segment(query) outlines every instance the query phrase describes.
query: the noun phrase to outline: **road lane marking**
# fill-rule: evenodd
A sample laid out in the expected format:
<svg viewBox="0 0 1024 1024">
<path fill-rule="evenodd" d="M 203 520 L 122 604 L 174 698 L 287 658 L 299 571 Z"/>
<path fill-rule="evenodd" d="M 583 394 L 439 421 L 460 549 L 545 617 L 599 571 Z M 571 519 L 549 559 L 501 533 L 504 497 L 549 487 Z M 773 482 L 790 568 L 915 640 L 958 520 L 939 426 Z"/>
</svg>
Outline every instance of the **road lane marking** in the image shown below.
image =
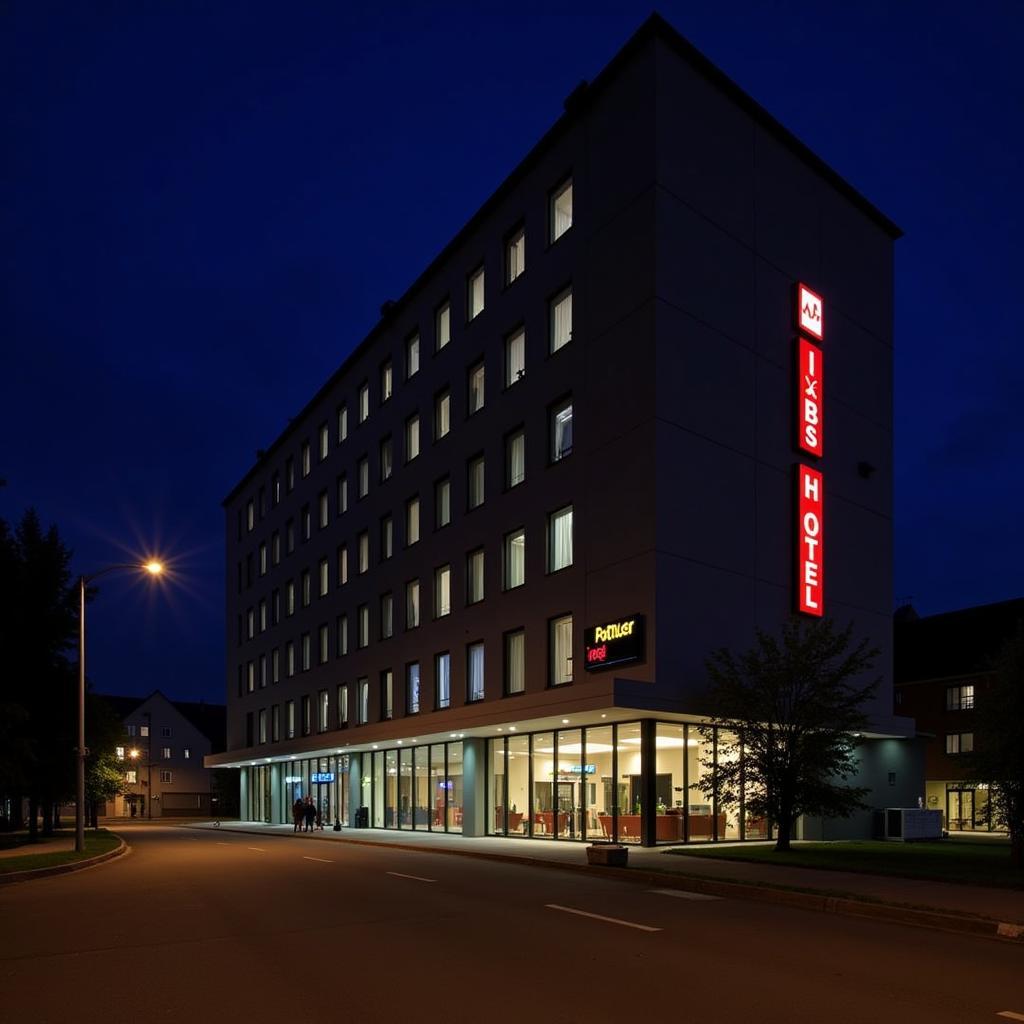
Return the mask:
<svg viewBox="0 0 1024 1024">
<path fill-rule="evenodd" d="M 546 908 L 557 910 L 576 915 L 616 924 L 648 932 L 657 932 L 662 930 L 661 928 L 649 926 L 632 922 L 587 912 L 569 907 L 553 904 L 546 904 Z"/>
<path fill-rule="evenodd" d="M 1006 1019 L 1018 1021 L 1024 1021 L 1024 1014 L 1011 1011 L 999 1011 L 996 1015 Z"/>
<path fill-rule="evenodd" d="M 334 863 L 334 861 L 332 860 L 309 856 L 303 855 L 302 859 L 324 863 Z"/>
<path fill-rule="evenodd" d="M 266 852 L 265 849 L 261 848 L 251 847 L 247 847 L 248 850 L 251 850 L 257 852 Z"/>
<path fill-rule="evenodd" d="M 230 846 L 231 844 L 230 843 L 217 841 L 216 844 L 217 845 Z"/>
<path fill-rule="evenodd" d="M 429 878 L 396 872 L 388 871 L 386 874 L 397 877 L 431 883 L 436 882 L 436 880 Z"/>
<path fill-rule="evenodd" d="M 720 897 L 713 895 L 701 893 L 669 889 L 655 889 L 646 891 L 649 893 L 662 895 L 682 899 L 694 901 L 710 901 L 722 899 Z"/>
</svg>

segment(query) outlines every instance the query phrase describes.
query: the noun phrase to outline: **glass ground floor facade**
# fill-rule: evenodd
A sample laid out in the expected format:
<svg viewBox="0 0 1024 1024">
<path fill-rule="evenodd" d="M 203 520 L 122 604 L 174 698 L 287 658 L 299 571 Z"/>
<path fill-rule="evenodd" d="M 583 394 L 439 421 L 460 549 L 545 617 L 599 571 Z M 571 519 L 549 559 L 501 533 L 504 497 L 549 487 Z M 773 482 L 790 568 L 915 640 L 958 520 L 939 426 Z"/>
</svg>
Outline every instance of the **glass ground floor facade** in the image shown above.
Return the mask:
<svg viewBox="0 0 1024 1024">
<path fill-rule="evenodd" d="M 926 786 L 926 805 L 929 809 L 943 811 L 943 828 L 952 831 L 977 831 L 981 832 L 1004 831 L 998 824 L 994 824 L 987 786 L 960 781 L 927 781 Z"/>
<path fill-rule="evenodd" d="M 281 758 L 242 766 L 242 812 L 250 820 L 281 824 L 291 822 L 294 802 L 311 796 L 326 829 L 334 826 L 440 832 L 559 841 L 615 841 L 642 845 L 772 839 L 769 822 L 746 812 L 747 792 L 741 792 L 739 802 L 727 805 L 718 798 L 715 769 L 727 759 L 742 758 L 742 746 L 734 734 L 697 724 L 644 719 L 570 728 L 529 730 L 519 726 L 497 727 L 489 737 L 470 736 L 447 742 L 392 741 L 365 750 Z"/>
</svg>

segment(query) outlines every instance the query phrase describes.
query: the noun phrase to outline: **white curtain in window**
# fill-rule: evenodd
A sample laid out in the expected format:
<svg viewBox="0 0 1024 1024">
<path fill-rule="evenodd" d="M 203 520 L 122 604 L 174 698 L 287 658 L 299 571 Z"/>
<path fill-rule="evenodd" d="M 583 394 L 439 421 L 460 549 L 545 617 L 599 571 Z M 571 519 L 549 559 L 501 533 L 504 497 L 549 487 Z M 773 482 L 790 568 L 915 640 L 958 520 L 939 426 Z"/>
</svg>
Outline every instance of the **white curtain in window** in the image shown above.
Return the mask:
<svg viewBox="0 0 1024 1024">
<path fill-rule="evenodd" d="M 572 293 L 570 289 L 554 301 L 552 313 L 552 329 L 551 347 L 552 351 L 557 351 L 572 339 Z"/>
<path fill-rule="evenodd" d="M 508 537 L 506 544 L 506 587 L 510 589 L 522 585 L 525 581 L 525 532 L 520 531 Z"/>
<path fill-rule="evenodd" d="M 407 545 L 411 545 L 419 541 L 419 530 L 420 526 L 419 517 L 419 499 L 412 499 L 407 506 L 407 534 L 406 541 Z"/>
<path fill-rule="evenodd" d="M 437 571 L 436 580 L 436 615 L 441 616 L 450 614 L 450 570 L 447 566 Z"/>
<path fill-rule="evenodd" d="M 570 181 L 554 198 L 553 204 L 552 232 L 553 240 L 557 240 L 560 236 L 572 226 L 573 207 L 573 188 Z"/>
<path fill-rule="evenodd" d="M 419 428 L 420 424 L 418 415 L 409 421 L 407 425 L 406 440 L 406 459 L 409 461 L 417 457 L 420 452 L 420 445 Z"/>
<path fill-rule="evenodd" d="M 552 519 L 551 546 L 552 569 L 555 570 L 572 565 L 573 559 L 573 544 L 572 533 L 573 511 L 571 507 L 555 514 Z"/>
<path fill-rule="evenodd" d="M 484 695 L 484 651 L 483 644 L 470 645 L 468 663 L 469 689 L 469 700 L 481 700 Z"/>
<path fill-rule="evenodd" d="M 522 631 L 508 636 L 508 689 L 510 693 L 522 692 L 525 687 L 525 635 Z"/>
<path fill-rule="evenodd" d="M 571 453 L 573 445 L 573 408 L 570 404 L 554 412 L 552 439 L 553 445 L 552 458 L 555 462 Z"/>
<path fill-rule="evenodd" d="M 553 624 L 553 683 L 558 684 L 572 681 L 572 619 L 570 615 L 557 620 Z"/>
<path fill-rule="evenodd" d="M 483 599 L 484 595 L 484 559 L 483 552 L 475 552 L 470 558 L 470 590 L 469 595 L 471 601 L 479 601 Z"/>
<path fill-rule="evenodd" d="M 506 340 L 506 386 L 510 386 L 518 381 L 525 374 L 525 334 L 524 330 L 520 330 Z"/>
<path fill-rule="evenodd" d="M 508 452 L 508 486 L 513 488 L 525 480 L 525 434 L 519 433 L 509 439 Z"/>
<path fill-rule="evenodd" d="M 419 584 L 417 580 L 408 584 L 406 589 L 407 603 L 407 609 L 406 613 L 407 621 L 407 628 L 413 628 L 419 626 L 420 622 L 420 603 Z"/>
<path fill-rule="evenodd" d="M 450 703 L 450 655 L 445 654 L 437 657 L 437 699 L 439 707 L 448 707 Z"/>
</svg>

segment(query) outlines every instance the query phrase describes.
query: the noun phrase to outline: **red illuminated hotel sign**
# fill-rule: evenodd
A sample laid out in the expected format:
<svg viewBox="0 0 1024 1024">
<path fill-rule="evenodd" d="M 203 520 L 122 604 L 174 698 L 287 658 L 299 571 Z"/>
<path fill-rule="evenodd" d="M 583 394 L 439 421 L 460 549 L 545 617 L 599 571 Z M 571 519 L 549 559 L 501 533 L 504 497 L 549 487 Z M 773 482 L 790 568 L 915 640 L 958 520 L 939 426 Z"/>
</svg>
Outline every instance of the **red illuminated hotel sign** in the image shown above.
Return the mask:
<svg viewBox="0 0 1024 1024">
<path fill-rule="evenodd" d="M 807 466 L 799 465 L 797 475 L 798 540 L 797 551 L 797 576 L 798 608 L 801 613 L 817 616 L 823 615 L 823 485 L 821 473 Z"/>
<path fill-rule="evenodd" d="M 634 615 L 627 618 L 587 628 L 584 635 L 585 657 L 585 669 L 592 671 L 627 662 L 643 660 L 644 654 L 644 615 Z"/>
<path fill-rule="evenodd" d="M 797 449 L 809 457 L 820 458 L 823 453 L 823 403 L 824 369 L 821 345 L 824 339 L 824 305 L 822 297 L 802 283 L 797 283 L 795 299 L 795 319 L 798 330 L 796 362 L 796 393 Z M 814 616 L 823 616 L 823 536 L 824 532 L 823 495 L 824 486 L 822 473 L 803 464 L 797 464 L 796 590 L 798 611 Z"/>
<path fill-rule="evenodd" d="M 821 457 L 823 450 L 822 398 L 823 394 L 823 355 L 820 348 L 801 336 L 798 340 L 798 369 L 797 378 L 798 400 L 797 412 L 798 432 L 798 445 L 801 450 L 815 457 Z"/>
</svg>

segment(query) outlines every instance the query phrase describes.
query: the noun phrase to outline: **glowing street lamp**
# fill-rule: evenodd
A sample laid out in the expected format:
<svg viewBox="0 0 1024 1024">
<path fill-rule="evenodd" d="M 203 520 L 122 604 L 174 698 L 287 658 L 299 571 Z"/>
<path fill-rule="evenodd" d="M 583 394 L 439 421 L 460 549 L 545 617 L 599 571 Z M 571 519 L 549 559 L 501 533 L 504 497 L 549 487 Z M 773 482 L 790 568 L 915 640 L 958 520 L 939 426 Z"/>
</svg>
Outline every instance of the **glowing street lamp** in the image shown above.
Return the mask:
<svg viewBox="0 0 1024 1024">
<path fill-rule="evenodd" d="M 85 744 L 85 648 L 86 644 L 85 619 L 86 592 L 88 585 L 98 578 L 111 572 L 125 570 L 136 571 L 143 570 L 153 577 L 159 576 L 164 570 L 162 563 L 156 560 L 150 560 L 144 563 L 132 563 L 111 565 L 88 576 L 82 575 L 79 579 L 79 673 L 78 700 L 78 744 L 76 750 L 76 826 L 75 851 L 84 853 L 85 774 L 85 760 L 88 754 Z M 138 758 L 139 750 L 132 750 L 131 757 Z"/>
</svg>

